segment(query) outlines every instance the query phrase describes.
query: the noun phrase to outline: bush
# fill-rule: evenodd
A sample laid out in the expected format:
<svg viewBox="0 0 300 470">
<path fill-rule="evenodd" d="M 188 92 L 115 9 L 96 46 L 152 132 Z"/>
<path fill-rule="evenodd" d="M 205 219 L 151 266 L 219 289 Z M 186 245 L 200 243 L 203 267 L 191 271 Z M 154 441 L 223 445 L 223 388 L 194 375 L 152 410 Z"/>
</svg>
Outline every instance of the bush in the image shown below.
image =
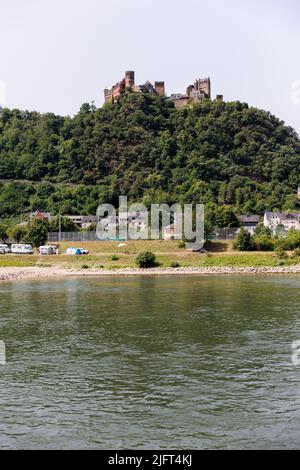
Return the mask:
<svg viewBox="0 0 300 470">
<path fill-rule="evenodd" d="M 81 269 L 89 269 L 89 266 L 85 264 L 84 263 L 81 267 Z"/>
<path fill-rule="evenodd" d="M 281 260 L 279 259 L 276 264 L 278 267 L 283 266 L 285 265 L 285 261 L 283 260 Z"/>
<path fill-rule="evenodd" d="M 253 248 L 258 251 L 273 251 L 274 249 L 274 241 L 271 237 L 266 234 L 257 236 L 254 236 L 252 240 Z"/>
<path fill-rule="evenodd" d="M 179 268 L 180 266 L 181 265 L 177 262 L 172 262 L 170 265 L 171 268 Z"/>
<path fill-rule="evenodd" d="M 282 249 L 282 247 L 278 246 L 280 247 L 277 247 L 275 251 L 276 255 L 279 260 L 287 260 L 289 257 L 287 253 Z"/>
<path fill-rule="evenodd" d="M 38 247 L 45 244 L 47 240 L 48 234 L 48 223 L 35 219 L 31 224 L 28 233 L 27 238 L 29 243 L 31 243 L 34 247 Z"/>
<path fill-rule="evenodd" d="M 246 230 L 243 227 L 239 232 L 236 239 L 234 243 L 234 248 L 240 251 L 251 251 L 253 247 L 251 234 Z"/>
<path fill-rule="evenodd" d="M 254 235 L 257 236 L 261 236 L 263 235 L 269 238 L 273 237 L 272 236 L 272 232 L 270 228 L 266 227 L 265 227 L 263 223 L 259 223 L 256 227 L 254 231 Z"/>
<path fill-rule="evenodd" d="M 116 255 L 112 255 L 111 260 L 114 261 L 118 261 L 120 258 Z"/>
<path fill-rule="evenodd" d="M 294 250 L 298 248 L 300 248 L 300 232 L 294 229 L 291 229 L 286 237 L 279 240 L 278 239 L 277 245 L 283 249 L 284 250 Z"/>
<path fill-rule="evenodd" d="M 184 241 L 180 241 L 178 244 L 178 248 L 181 249 L 185 248 L 186 243 Z"/>
<path fill-rule="evenodd" d="M 137 265 L 141 268 L 151 268 L 157 266 L 156 257 L 152 252 L 148 251 L 146 252 L 142 252 L 137 256 L 136 261 Z"/>
<path fill-rule="evenodd" d="M 298 258 L 300 257 L 300 249 L 298 248 L 296 249 L 295 249 L 292 255 L 292 257 L 293 259 Z"/>
</svg>

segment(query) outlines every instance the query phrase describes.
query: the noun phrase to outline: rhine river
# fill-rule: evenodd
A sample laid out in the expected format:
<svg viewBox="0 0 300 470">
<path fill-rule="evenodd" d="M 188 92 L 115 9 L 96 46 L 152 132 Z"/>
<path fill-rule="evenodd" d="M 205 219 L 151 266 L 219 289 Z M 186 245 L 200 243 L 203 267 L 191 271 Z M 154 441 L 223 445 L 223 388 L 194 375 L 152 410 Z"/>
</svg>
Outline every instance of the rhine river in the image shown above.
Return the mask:
<svg viewBox="0 0 300 470">
<path fill-rule="evenodd" d="M 300 276 L 247 276 L 241 276 L 72 278 L 55 280 L 8 282 L 0 284 L 0 339 L 6 343 L 6 365 L 0 365 L 0 449 L 289 449 L 300 448 L 300 368 L 291 364 L 292 342 L 300 339 Z"/>
</svg>

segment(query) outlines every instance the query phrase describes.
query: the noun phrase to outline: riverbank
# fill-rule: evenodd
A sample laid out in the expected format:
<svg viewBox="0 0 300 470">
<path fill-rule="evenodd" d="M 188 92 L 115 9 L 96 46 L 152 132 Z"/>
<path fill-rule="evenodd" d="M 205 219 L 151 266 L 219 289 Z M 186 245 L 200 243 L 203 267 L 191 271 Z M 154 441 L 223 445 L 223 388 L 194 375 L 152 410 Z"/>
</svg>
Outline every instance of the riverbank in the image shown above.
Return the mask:
<svg viewBox="0 0 300 470">
<path fill-rule="evenodd" d="M 245 267 L 241 268 L 235 267 L 215 267 L 199 268 L 195 267 L 165 268 L 141 269 L 136 268 L 106 269 L 66 269 L 59 267 L 44 268 L 38 267 L 24 267 L 20 268 L 16 267 L 0 268 L 0 281 L 17 281 L 27 279 L 54 278 L 62 277 L 79 276 L 85 277 L 92 276 L 145 276 L 178 275 L 186 276 L 205 275 L 228 275 L 271 274 L 300 274 L 300 263 L 299 265 L 275 267 Z"/>
</svg>

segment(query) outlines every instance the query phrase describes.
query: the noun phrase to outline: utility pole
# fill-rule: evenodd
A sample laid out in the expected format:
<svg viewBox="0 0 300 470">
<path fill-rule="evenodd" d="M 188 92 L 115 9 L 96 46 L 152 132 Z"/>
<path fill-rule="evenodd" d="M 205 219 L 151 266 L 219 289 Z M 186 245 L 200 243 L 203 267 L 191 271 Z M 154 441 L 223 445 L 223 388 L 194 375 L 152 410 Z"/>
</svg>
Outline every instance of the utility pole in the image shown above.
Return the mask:
<svg viewBox="0 0 300 470">
<path fill-rule="evenodd" d="M 61 242 L 61 214 L 59 210 L 59 242 Z"/>
</svg>

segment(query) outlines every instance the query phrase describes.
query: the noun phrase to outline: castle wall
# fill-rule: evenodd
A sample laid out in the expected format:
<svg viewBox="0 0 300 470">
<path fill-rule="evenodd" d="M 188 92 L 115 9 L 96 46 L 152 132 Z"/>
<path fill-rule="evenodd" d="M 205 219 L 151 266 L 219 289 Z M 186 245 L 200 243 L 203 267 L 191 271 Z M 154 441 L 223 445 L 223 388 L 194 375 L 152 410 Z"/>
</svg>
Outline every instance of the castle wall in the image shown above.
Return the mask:
<svg viewBox="0 0 300 470">
<path fill-rule="evenodd" d="M 155 90 L 158 95 L 165 95 L 165 83 L 162 81 L 157 82 L 157 80 L 154 85 Z"/>
<path fill-rule="evenodd" d="M 104 97 L 106 102 L 114 102 L 124 90 L 129 89 L 135 92 L 140 92 L 149 93 L 155 95 L 165 95 L 165 83 L 162 81 L 156 81 L 153 86 L 151 82 L 147 82 L 143 85 L 135 85 L 135 71 L 126 71 L 124 78 L 110 89 L 104 89 Z M 205 78 L 203 79 L 197 79 L 194 84 L 191 85 L 187 88 L 186 95 L 179 94 L 175 95 L 171 95 L 169 99 L 174 102 L 176 108 L 182 108 L 188 105 L 189 100 L 196 102 L 202 101 L 204 99 L 211 99 L 211 82 L 210 78 Z M 217 95 L 216 100 L 223 102 L 223 95 Z"/>
</svg>

